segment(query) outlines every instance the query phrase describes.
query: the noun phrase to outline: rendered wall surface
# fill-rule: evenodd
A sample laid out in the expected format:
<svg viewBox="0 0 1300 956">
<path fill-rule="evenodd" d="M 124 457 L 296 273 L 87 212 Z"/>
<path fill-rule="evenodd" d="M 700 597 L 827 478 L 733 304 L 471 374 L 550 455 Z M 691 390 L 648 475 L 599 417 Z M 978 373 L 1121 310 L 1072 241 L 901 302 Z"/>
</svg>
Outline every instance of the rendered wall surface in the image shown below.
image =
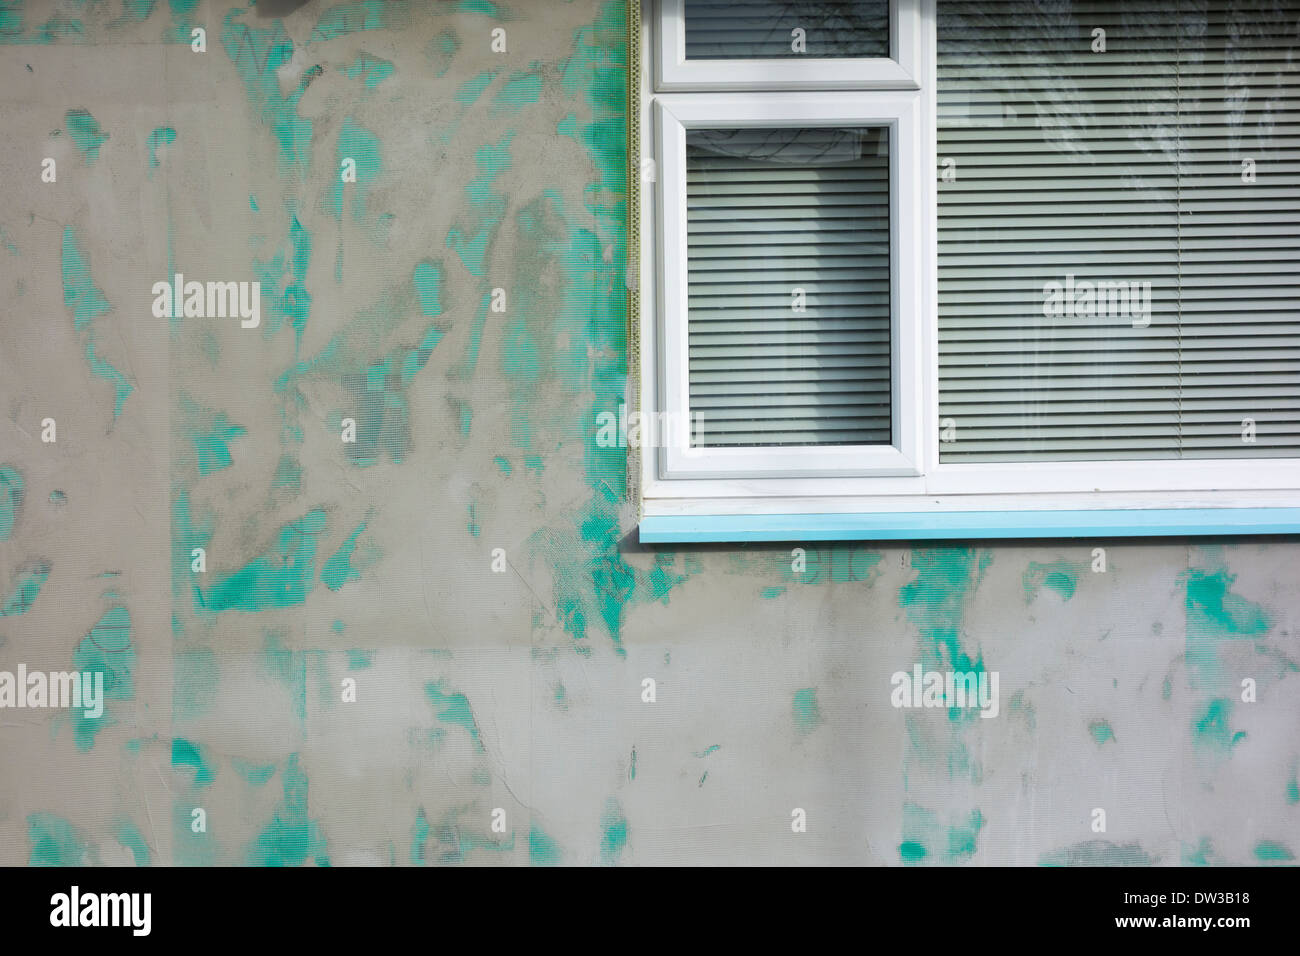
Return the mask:
<svg viewBox="0 0 1300 956">
<path fill-rule="evenodd" d="M 0 18 L 0 670 L 102 670 L 108 679 L 103 717 L 60 708 L 0 710 L 0 864 L 1278 863 L 1300 852 L 1299 545 L 1289 542 L 1071 542 L 927 549 L 807 546 L 806 571 L 793 570 L 790 547 L 639 548 L 623 450 L 597 444 L 596 416 L 616 410 L 628 387 L 626 270 L 626 16 L 619 0 L 304 3 L 259 11 L 191 0 L 4 1 Z M 237 317 L 154 317 L 152 285 L 178 273 L 188 280 L 261 282 L 261 325 L 243 329 Z M 921 669 L 998 672 L 999 713 L 892 706 L 891 674 Z M 190 49 L 194 27 L 206 30 L 206 52 Z"/>
</svg>

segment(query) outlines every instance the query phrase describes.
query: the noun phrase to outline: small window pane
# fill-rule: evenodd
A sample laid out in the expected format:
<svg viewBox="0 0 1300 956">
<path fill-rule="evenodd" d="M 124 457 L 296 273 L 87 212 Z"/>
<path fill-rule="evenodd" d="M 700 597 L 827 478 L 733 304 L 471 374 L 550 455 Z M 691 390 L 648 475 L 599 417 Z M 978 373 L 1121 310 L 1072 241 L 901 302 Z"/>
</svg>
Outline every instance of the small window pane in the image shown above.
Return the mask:
<svg viewBox="0 0 1300 956">
<path fill-rule="evenodd" d="M 690 130 L 687 137 L 689 395 L 693 444 L 699 447 L 803 445 L 888 445 L 891 441 L 889 146 L 887 128 L 783 128 Z"/>
<path fill-rule="evenodd" d="M 889 0 L 802 2 L 782 2 L 778 0 L 685 0 L 686 59 L 800 58 L 889 58 Z"/>
</svg>

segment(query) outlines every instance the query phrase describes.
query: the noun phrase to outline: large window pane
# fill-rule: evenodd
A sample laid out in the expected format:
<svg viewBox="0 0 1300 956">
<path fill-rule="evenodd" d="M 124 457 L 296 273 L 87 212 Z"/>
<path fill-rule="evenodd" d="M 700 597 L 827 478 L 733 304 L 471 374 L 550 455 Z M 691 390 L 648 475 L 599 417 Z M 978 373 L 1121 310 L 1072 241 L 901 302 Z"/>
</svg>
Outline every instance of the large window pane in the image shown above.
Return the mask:
<svg viewBox="0 0 1300 956">
<path fill-rule="evenodd" d="M 943 461 L 1145 459 L 1297 455 L 1300 451 L 1300 86 L 1294 64 L 1300 4 L 1255 1 L 1143 4 L 1018 0 L 938 0 L 940 407 Z"/>
</svg>

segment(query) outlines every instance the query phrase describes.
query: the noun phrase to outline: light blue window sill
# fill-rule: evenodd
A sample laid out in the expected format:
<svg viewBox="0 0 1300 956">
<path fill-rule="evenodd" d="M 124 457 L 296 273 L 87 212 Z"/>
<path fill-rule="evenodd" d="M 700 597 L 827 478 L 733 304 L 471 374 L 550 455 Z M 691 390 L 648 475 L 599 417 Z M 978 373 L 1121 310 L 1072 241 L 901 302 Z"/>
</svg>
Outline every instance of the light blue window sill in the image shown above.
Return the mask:
<svg viewBox="0 0 1300 956">
<path fill-rule="evenodd" d="M 750 515 L 646 516 L 639 524 L 640 542 L 647 544 L 726 542 L 822 541 L 1075 538 L 1237 535 L 1300 535 L 1300 508 L 1217 508 L 1205 509 L 891 513 Z"/>
</svg>

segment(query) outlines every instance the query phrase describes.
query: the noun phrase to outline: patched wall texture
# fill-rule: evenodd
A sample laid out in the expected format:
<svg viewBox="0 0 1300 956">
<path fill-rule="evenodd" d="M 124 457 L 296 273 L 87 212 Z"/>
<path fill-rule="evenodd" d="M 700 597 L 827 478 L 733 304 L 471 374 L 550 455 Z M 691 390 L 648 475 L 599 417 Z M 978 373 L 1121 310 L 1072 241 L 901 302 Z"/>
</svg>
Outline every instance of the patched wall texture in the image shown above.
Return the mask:
<svg viewBox="0 0 1300 956">
<path fill-rule="evenodd" d="M 790 547 L 639 548 L 623 452 L 596 444 L 596 415 L 616 410 L 627 389 L 626 16 L 620 0 L 305 3 L 258 11 L 190 0 L 0 2 L 0 404 L 0 670 L 100 670 L 107 676 L 105 715 L 55 708 L 0 710 L 0 863 L 280 864 L 1041 863 L 1272 863 L 1300 852 L 1297 544 L 1082 542 L 941 549 L 808 546 L 806 571 L 793 571 Z M 892 706 L 891 674 L 921 669 L 998 672 L 999 714 Z M 260 326 L 227 317 L 154 317 L 152 285 L 180 273 L 188 280 L 261 283 Z"/>
</svg>

